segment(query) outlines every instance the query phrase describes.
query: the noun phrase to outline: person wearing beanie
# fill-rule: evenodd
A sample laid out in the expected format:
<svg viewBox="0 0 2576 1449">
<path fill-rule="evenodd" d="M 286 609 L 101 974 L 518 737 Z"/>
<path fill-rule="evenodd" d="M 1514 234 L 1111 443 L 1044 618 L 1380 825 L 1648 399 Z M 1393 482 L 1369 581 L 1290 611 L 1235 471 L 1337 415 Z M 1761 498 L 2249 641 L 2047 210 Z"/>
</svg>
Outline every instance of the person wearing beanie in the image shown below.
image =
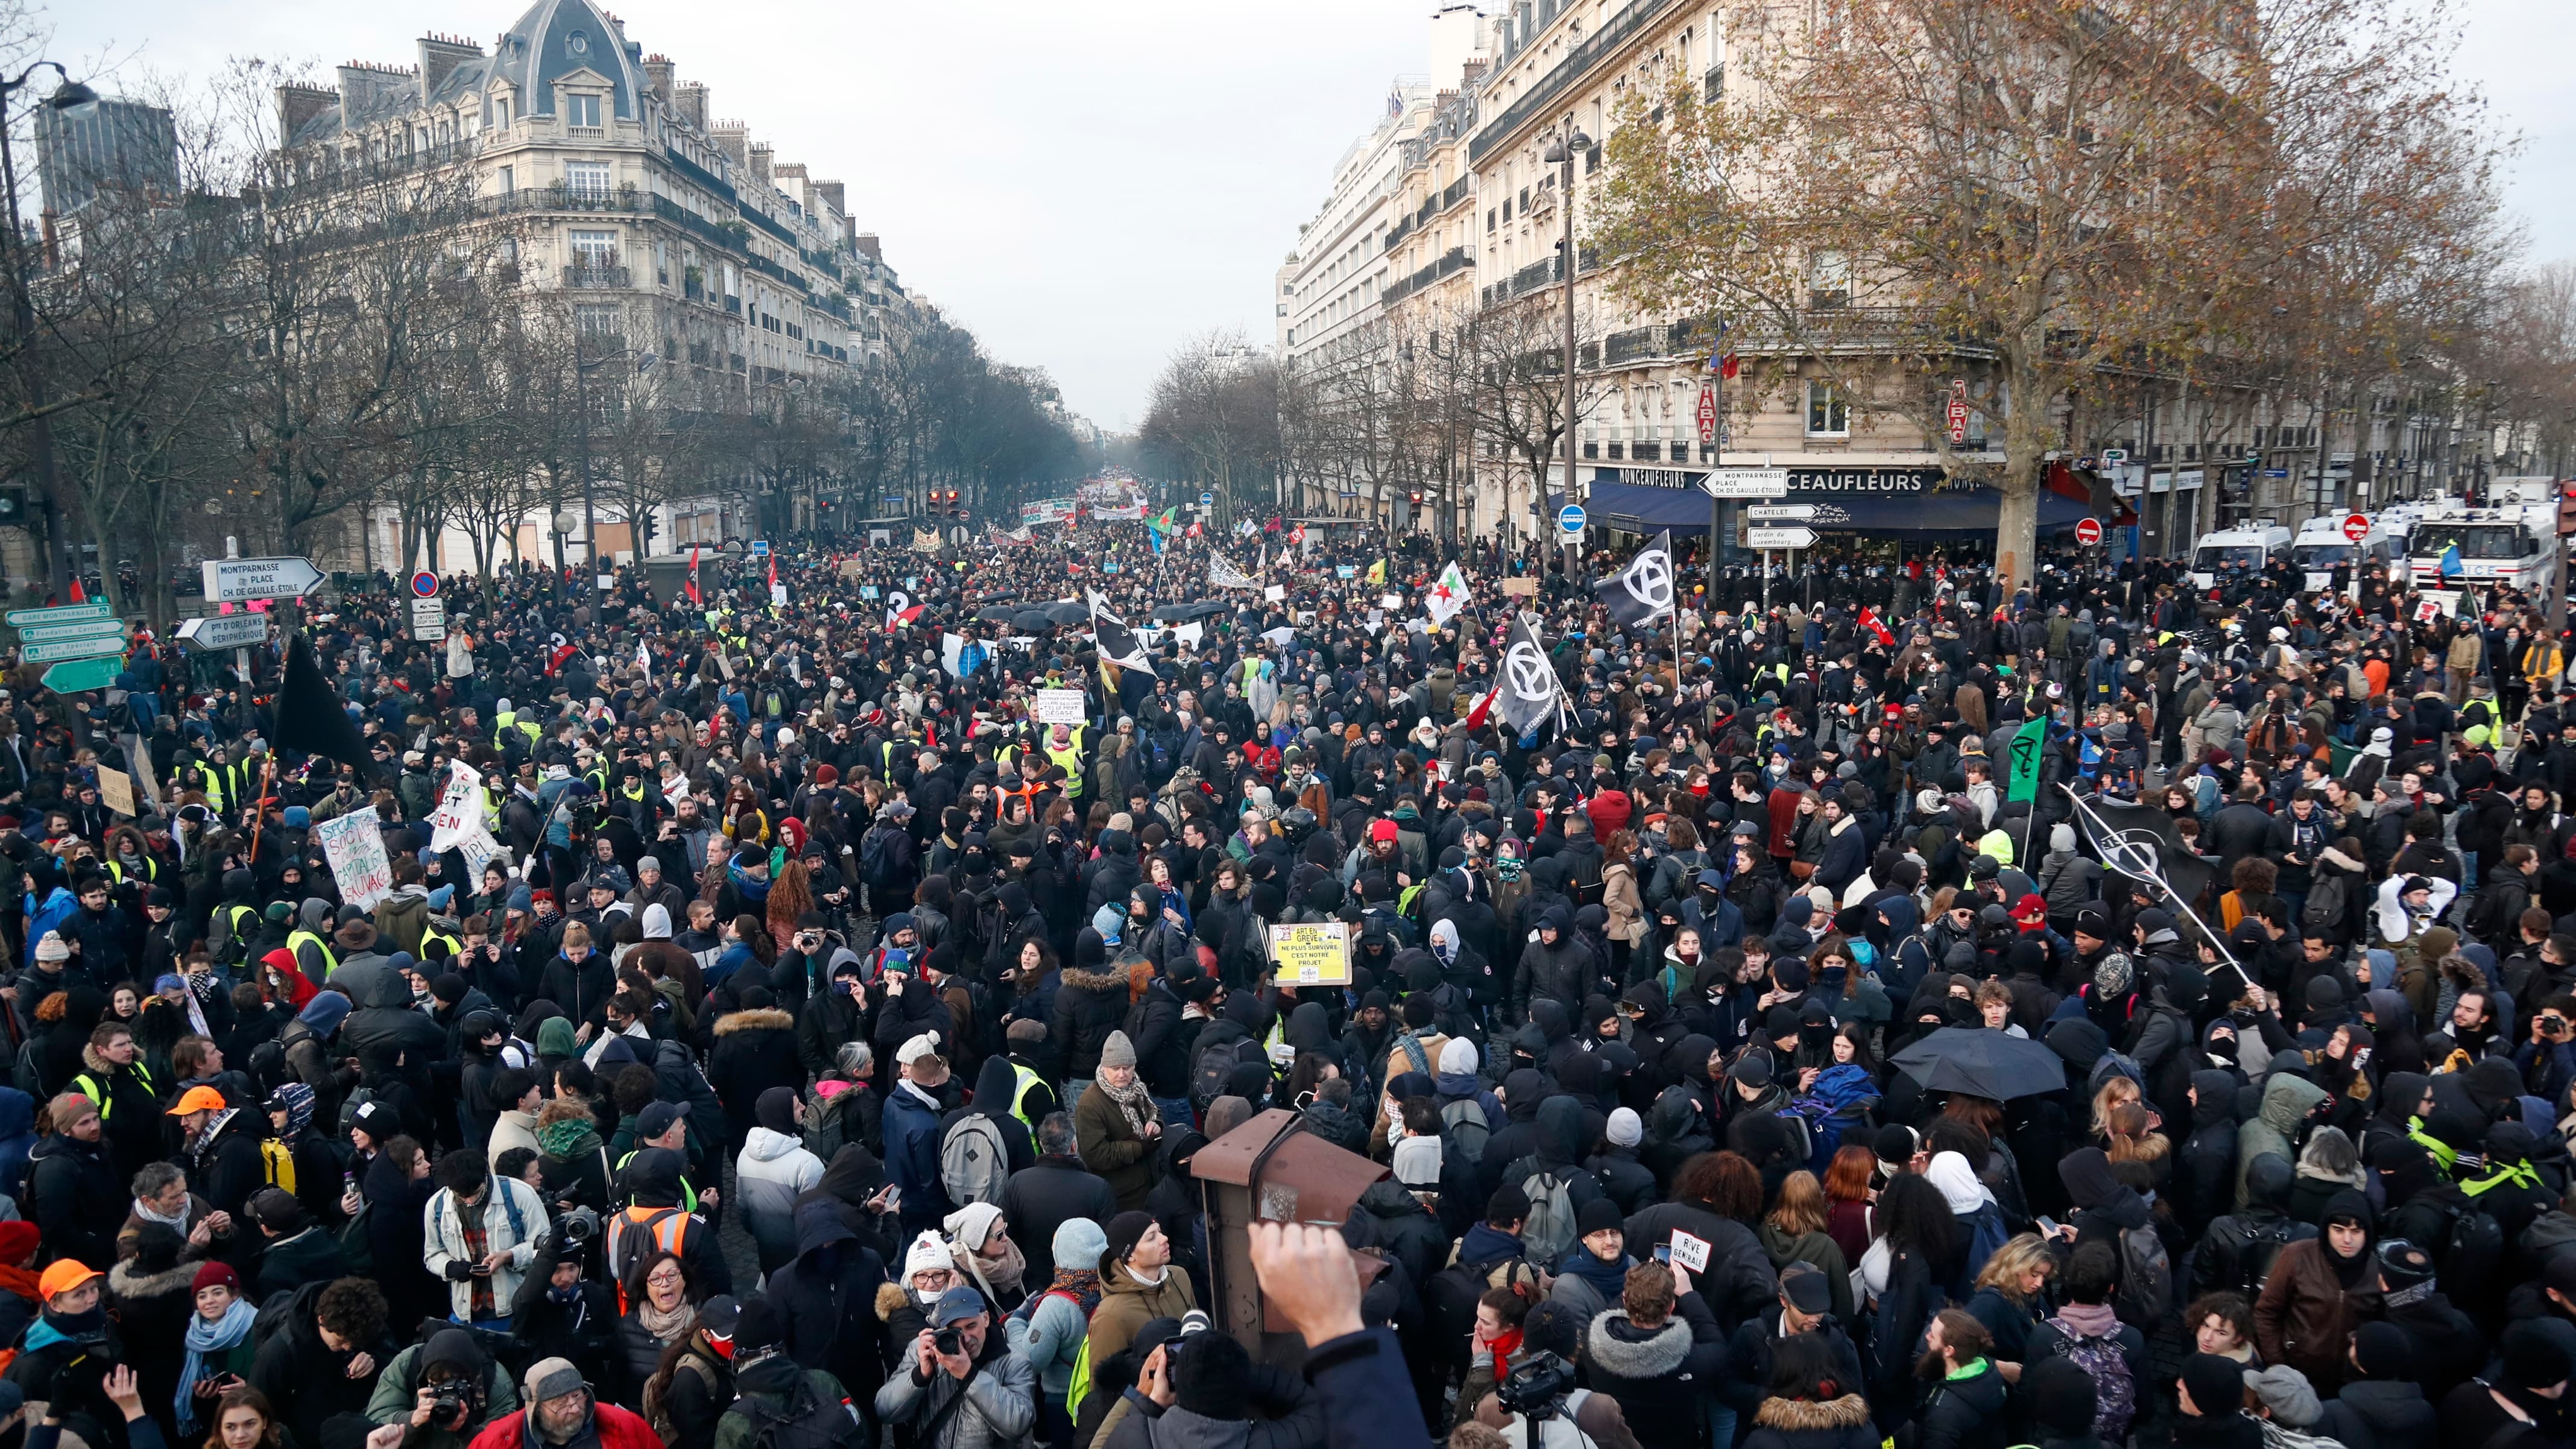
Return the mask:
<svg viewBox="0 0 2576 1449">
<path fill-rule="evenodd" d="M 465 1449 L 488 1424 L 520 1408 L 518 1390 L 505 1367 L 490 1356 L 469 1330 L 448 1326 L 394 1355 L 380 1370 L 365 1415 L 374 1425 L 406 1425 L 405 1443 L 442 1449 Z M 455 1410 L 442 1413 L 435 1401 L 444 1393 L 461 1402 Z"/>
<path fill-rule="evenodd" d="M 1145 1322 L 1158 1317 L 1179 1317 L 1198 1307 L 1188 1277 L 1171 1266 L 1173 1246 L 1151 1214 L 1141 1211 L 1122 1211 L 1104 1225 L 1104 1245 L 1098 1264 L 1101 1299 L 1088 1327 L 1094 1364 L 1125 1349 Z"/>
<path fill-rule="evenodd" d="M 1057 1430 L 1069 1436 L 1073 1427 L 1066 1405 L 1071 1380 L 1086 1345 L 1089 1319 L 1101 1300 L 1100 1277 L 1096 1266 L 1108 1245 L 1101 1225 L 1087 1218 L 1072 1218 L 1060 1223 L 1047 1246 L 1053 1274 L 1038 1290 L 1033 1311 L 1010 1314 L 1005 1323 L 1009 1344 L 1031 1364 L 1040 1389 L 1039 1430 L 1041 1442 L 1054 1443 Z"/>
<path fill-rule="evenodd" d="M 754 1104 L 754 1122 L 736 1159 L 734 1199 L 741 1207 L 764 1275 L 777 1271 L 798 1255 L 796 1207 L 799 1196 L 821 1183 L 825 1164 L 804 1146 L 801 1134 L 804 1106 L 794 1087 L 779 1085 L 764 1089 Z"/>
<path fill-rule="evenodd" d="M 988 1306 L 971 1287 L 952 1288 L 933 1306 L 928 1327 L 917 1337 L 897 1346 L 896 1364 L 873 1400 L 878 1419 L 897 1427 L 937 1423 L 937 1432 L 927 1436 L 906 1430 L 906 1441 L 921 1449 L 963 1449 L 1028 1442 L 1036 1425 L 1039 1394 L 1029 1360 L 1012 1349 Z M 958 1352 L 940 1353 L 935 1334 L 955 1333 Z"/>
<path fill-rule="evenodd" d="M 1111 1031 L 1101 1045 L 1096 1076 L 1077 1101 L 1073 1118 L 1083 1165 L 1109 1183 L 1123 1212 L 1142 1208 L 1154 1182 L 1154 1157 L 1165 1131 L 1160 1111 L 1138 1074 L 1136 1052 L 1123 1031 Z"/>
<path fill-rule="evenodd" d="M 2313 1433 L 2345 1445 L 2370 1444 L 2382 1449 L 2433 1449 L 2437 1439 L 2437 1414 L 2418 1379 L 2413 1345 L 2405 1331 L 2387 1322 L 2366 1322 L 2357 1329 L 2349 1357 L 2356 1376 L 2345 1383 L 2335 1398 L 2324 1403 Z"/>
<path fill-rule="evenodd" d="M 1555 1267 L 1556 1278 L 1549 1295 L 1551 1300 L 1569 1305 L 1587 1322 L 1620 1302 L 1628 1271 L 1636 1262 L 1625 1250 L 1624 1228 L 1625 1212 L 1604 1196 L 1583 1204 L 1576 1217 L 1577 1240 Z"/>
<path fill-rule="evenodd" d="M 2016 1396 L 2038 1438 L 2039 1449 L 2104 1449 L 2103 1441 L 2095 1434 L 2099 1397 L 2094 1380 L 2081 1364 L 2062 1356 L 2025 1364 Z"/>
<path fill-rule="evenodd" d="M 2339 1389 L 2348 1370 L 2344 1350 L 2359 1319 L 2362 1291 L 2378 1289 L 2379 1265 L 2375 1251 L 2376 1215 L 2359 1189 L 2345 1188 L 2331 1195 L 2321 1213 L 2319 1237 L 2288 1244 L 2279 1251 L 2254 1307 L 2257 1343 L 2264 1361 L 2297 1367 L 2320 1392 Z"/>
<path fill-rule="evenodd" d="M 712 1436 L 712 1449 L 753 1449 L 767 1424 L 784 1423 L 802 1434 L 832 1429 L 848 1433 L 864 1422 L 841 1383 L 824 1369 L 805 1367 L 788 1349 L 788 1328 L 782 1308 L 766 1297 L 754 1296 L 740 1304 L 728 1345 L 735 1399 L 725 1407 Z M 692 1441 L 675 1437 L 674 1445 Z"/>
<path fill-rule="evenodd" d="M 2498 1343 L 2497 1374 L 2491 1379 L 2473 1379 L 2456 1386 L 2441 1398 L 2438 1418 L 2440 1442 L 2484 1445 L 2499 1442 L 2498 1436 L 2537 1426 L 2562 1425 L 2564 1411 L 2561 1402 L 2575 1362 L 2560 1342 L 2537 1323 L 2519 1322 L 2506 1326 Z M 2516 1434 L 2516 1442 L 2531 1442 L 2531 1434 Z"/>
<path fill-rule="evenodd" d="M 209 1261 L 195 1265 L 187 1280 L 187 1319 L 179 1335 L 182 1356 L 173 1385 L 172 1404 L 174 1422 L 184 1437 L 212 1419 L 212 1408 L 226 1379 L 248 1380 L 258 1350 L 251 1334 L 257 1306 L 244 1298 L 242 1279 L 228 1263 Z M 115 1289 L 116 1270 L 110 1271 L 111 1289 Z"/>
<path fill-rule="evenodd" d="M 2178 1400 L 2181 1417 L 2173 1428 L 2174 1443 L 2187 1449 L 2262 1449 L 2264 1438 L 2260 1424 L 2245 1413 L 2244 1368 L 2231 1358 L 2197 1352 L 2187 1360 L 2180 1375 Z"/>
<path fill-rule="evenodd" d="M 1655 1174 L 1639 1158 L 1645 1134 L 1643 1120 L 1633 1108 L 1620 1106 L 1607 1115 L 1601 1150 L 1583 1160 L 1583 1167 L 1595 1177 L 1605 1197 L 1617 1205 L 1624 1216 L 1642 1211 L 1657 1199 Z"/>
</svg>

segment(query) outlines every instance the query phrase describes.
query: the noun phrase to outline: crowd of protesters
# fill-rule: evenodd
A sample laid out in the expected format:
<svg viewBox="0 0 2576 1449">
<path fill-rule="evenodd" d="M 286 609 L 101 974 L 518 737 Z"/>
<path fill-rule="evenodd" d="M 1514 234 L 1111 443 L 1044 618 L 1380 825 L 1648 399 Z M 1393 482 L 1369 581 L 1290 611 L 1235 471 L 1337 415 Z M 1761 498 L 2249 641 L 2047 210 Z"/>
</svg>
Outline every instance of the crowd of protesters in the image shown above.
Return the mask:
<svg viewBox="0 0 2576 1449">
<path fill-rule="evenodd" d="M 1639 623 L 1592 581 L 1624 563 L 1461 555 L 1272 523 L 1222 539 L 1127 523 L 918 551 L 823 540 L 773 560 L 710 551 L 679 590 L 630 569 L 587 598 L 542 575 L 450 584 L 447 640 L 415 642 L 390 587 L 306 603 L 251 679 L 142 639 L 115 693 L 59 699 L 18 668 L 0 699 L 0 844 L 22 886 L 1 991 L 15 1086 L 0 1089 L 0 1449 L 393 1449 L 897 1444 L 910 1449 L 1267 1449 L 1424 1444 L 1680 1449 L 2539 1446 L 2576 1440 L 2576 1218 L 2563 1208 L 2576 1043 L 2576 725 L 2561 647 L 2528 598 L 2468 590 L 2453 613 L 2380 573 L 2312 593 L 2277 571 L 2200 593 L 2158 568 L 2063 562 L 2023 589 L 1942 560 L 1815 574 L 1768 612 L 1690 567 L 1669 610 Z M 1271 1111 L 1380 1170 L 1340 1222 L 1210 1226 L 1193 1158 Z M 1516 627 L 1541 640 L 1561 694 L 1542 720 L 1495 709 L 1497 665 Z M 1341 922 L 1349 979 L 1284 985 L 1269 928 Z M 388 862 L 351 900 L 348 827 Z"/>
</svg>

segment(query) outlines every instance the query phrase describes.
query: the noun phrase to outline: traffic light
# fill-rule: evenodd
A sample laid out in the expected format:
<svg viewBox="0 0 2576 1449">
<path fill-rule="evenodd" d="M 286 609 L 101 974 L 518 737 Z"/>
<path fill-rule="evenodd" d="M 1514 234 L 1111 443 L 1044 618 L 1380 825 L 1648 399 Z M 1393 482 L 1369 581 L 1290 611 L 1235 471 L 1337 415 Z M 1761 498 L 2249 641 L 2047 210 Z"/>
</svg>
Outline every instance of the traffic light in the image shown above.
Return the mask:
<svg viewBox="0 0 2576 1449">
<path fill-rule="evenodd" d="M 2561 495 L 2558 506 L 2558 531 L 2561 536 L 2576 535 L 2576 481 L 2562 481 L 2561 486 Z"/>
<path fill-rule="evenodd" d="M 1424 502 L 1424 492 L 1419 489 L 1409 490 L 1408 499 L 1409 503 L 1417 507 Z"/>
</svg>

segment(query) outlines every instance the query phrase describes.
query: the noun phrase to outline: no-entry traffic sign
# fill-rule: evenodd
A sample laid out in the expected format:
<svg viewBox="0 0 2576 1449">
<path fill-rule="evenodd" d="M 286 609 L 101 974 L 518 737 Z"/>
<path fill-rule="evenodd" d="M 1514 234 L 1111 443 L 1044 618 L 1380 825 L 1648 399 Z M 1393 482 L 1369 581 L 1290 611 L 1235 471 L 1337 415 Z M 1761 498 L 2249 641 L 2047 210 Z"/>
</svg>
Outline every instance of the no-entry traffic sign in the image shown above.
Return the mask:
<svg viewBox="0 0 2576 1449">
<path fill-rule="evenodd" d="M 2350 543 L 2359 544 L 2367 535 L 2370 528 L 2370 521 L 2367 516 L 2356 513 L 2344 518 L 2341 525 L 2341 533 Z"/>
<path fill-rule="evenodd" d="M 2094 518 L 2086 518 L 2078 521 L 2075 527 L 2075 538 L 2080 545 L 2090 547 L 2100 543 L 2103 536 L 2103 527 L 2099 520 Z"/>
</svg>

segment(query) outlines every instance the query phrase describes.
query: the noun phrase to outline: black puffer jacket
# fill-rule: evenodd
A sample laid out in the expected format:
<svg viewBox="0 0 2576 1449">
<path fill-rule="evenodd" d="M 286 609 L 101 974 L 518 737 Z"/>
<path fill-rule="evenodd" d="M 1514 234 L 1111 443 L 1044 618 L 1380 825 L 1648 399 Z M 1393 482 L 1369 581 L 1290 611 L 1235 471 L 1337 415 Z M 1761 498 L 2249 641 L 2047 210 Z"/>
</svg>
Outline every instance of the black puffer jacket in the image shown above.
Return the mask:
<svg viewBox="0 0 2576 1449">
<path fill-rule="evenodd" d="M 1060 973 L 1049 1040 L 1063 1045 L 1067 1080 L 1088 1080 L 1096 1076 L 1101 1048 L 1110 1034 L 1121 1029 L 1129 1004 L 1126 977 L 1107 968 L 1101 957 L 1101 944 L 1097 933 L 1085 926 L 1076 939 L 1075 964 Z"/>
</svg>

